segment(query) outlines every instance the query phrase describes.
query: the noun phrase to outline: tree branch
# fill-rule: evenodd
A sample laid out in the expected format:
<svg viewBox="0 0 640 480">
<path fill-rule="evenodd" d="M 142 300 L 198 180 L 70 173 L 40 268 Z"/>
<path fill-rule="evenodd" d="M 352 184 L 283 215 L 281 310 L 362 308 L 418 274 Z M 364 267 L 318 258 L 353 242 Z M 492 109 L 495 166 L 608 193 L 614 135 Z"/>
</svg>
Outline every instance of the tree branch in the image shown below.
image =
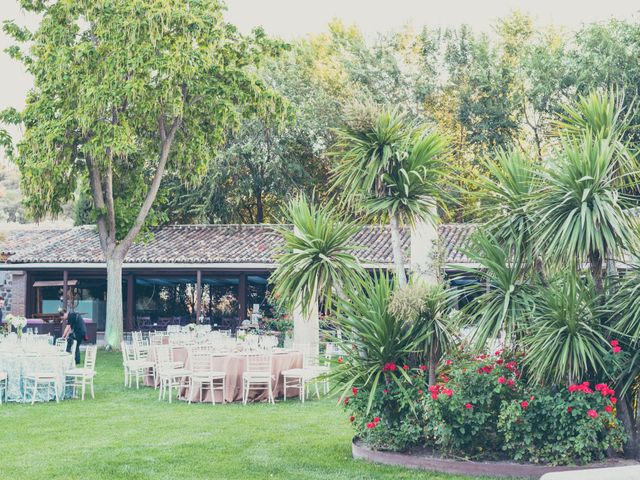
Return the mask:
<svg viewBox="0 0 640 480">
<path fill-rule="evenodd" d="M 164 121 L 161 115 L 159 119 L 160 134 L 163 139 L 161 143 L 160 158 L 152 181 L 144 201 L 136 218 L 133 225 L 125 237 L 119 244 L 117 248 L 122 251 L 127 251 L 139 233 L 155 200 L 163 178 L 171 147 L 176 133 L 182 122 L 182 117 L 176 117 L 172 123 L 170 130 L 167 133 L 164 127 Z"/>
</svg>

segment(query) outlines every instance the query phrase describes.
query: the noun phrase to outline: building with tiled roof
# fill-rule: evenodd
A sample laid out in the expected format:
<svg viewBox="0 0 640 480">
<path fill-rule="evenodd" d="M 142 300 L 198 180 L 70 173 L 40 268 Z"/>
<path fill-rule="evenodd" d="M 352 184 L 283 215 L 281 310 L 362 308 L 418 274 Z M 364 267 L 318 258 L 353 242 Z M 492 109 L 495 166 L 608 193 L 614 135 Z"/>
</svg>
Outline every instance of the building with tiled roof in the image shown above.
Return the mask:
<svg viewBox="0 0 640 480">
<path fill-rule="evenodd" d="M 250 306 L 267 304 L 268 276 L 276 265 L 277 254 L 281 251 L 283 240 L 272 225 L 173 225 L 156 228 L 147 240 L 134 244 L 125 258 L 123 269 L 123 287 L 128 328 L 141 328 L 145 322 L 155 324 L 199 314 L 223 324 L 228 324 L 231 318 L 244 318 Z M 72 302 L 71 306 L 97 322 L 99 330 L 104 321 L 106 289 L 106 269 L 96 228 L 92 226 L 65 228 L 9 231 L 0 236 L 0 271 L 4 271 L 11 288 L 4 287 L 4 296 L 9 298 L 8 307 L 15 313 L 30 317 L 52 315 L 65 303 Z M 358 248 L 353 252 L 366 269 L 393 269 L 393 260 L 390 229 L 385 226 L 364 226 L 351 240 Z M 476 226 L 469 224 L 446 224 L 438 227 L 437 233 L 425 238 L 436 238 L 444 257 L 445 268 L 451 270 L 470 262 L 463 252 Z M 412 263 L 411 255 L 421 256 L 429 246 L 412 245 L 412 231 L 404 227 L 400 235 L 408 268 Z M 193 301 L 198 291 L 200 303 Z"/>
</svg>

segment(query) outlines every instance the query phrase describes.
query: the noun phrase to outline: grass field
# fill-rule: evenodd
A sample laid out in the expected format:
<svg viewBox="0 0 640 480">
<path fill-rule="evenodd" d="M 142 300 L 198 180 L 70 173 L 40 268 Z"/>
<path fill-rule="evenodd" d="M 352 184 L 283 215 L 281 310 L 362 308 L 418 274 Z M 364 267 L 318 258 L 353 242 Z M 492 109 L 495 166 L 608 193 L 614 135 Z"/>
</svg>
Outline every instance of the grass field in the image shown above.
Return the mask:
<svg viewBox="0 0 640 480">
<path fill-rule="evenodd" d="M 429 479 L 450 480 L 466 478 L 380 466 L 352 460 L 350 449 L 351 430 L 343 412 L 329 398 L 302 404 L 296 401 L 275 404 L 229 405 L 195 404 L 158 402 L 157 391 L 150 388 L 124 389 L 120 354 L 99 351 L 97 364 L 96 399 L 83 402 L 76 400 L 36 405 L 4 404 L 0 407 L 0 480 L 59 479 L 303 479 Z"/>
</svg>

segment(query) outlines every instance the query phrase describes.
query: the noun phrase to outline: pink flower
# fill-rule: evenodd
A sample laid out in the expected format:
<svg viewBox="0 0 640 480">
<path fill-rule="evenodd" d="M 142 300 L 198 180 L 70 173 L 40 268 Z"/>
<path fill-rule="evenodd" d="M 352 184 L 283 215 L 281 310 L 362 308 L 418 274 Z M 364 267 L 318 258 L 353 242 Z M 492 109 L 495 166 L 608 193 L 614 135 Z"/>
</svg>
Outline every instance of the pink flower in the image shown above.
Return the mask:
<svg viewBox="0 0 640 480">
<path fill-rule="evenodd" d="M 509 361 L 505 366 L 507 369 L 513 372 L 517 369 L 517 365 L 516 362 L 512 361 Z"/>
<path fill-rule="evenodd" d="M 525 400 L 520 402 L 520 406 L 524 409 L 526 409 L 529 405 L 529 403 Z"/>
<path fill-rule="evenodd" d="M 339 358 L 338 356 L 337 362 L 341 364 L 345 361 L 344 360 L 342 356 L 340 356 Z"/>
<path fill-rule="evenodd" d="M 402 368 L 404 369 L 402 370 L 408 371 L 410 367 L 409 366 L 405 364 Z"/>
<path fill-rule="evenodd" d="M 614 346 L 612 350 L 614 354 L 616 354 L 620 352 L 622 350 L 620 346 Z"/>
<path fill-rule="evenodd" d="M 594 409 L 590 409 L 587 411 L 587 415 L 592 418 L 597 418 L 598 416 L 598 415 L 597 411 L 593 410 Z"/>
<path fill-rule="evenodd" d="M 613 397 L 612 398 L 611 396 L 610 401 L 612 404 L 616 404 L 617 402 L 617 398 Z"/>
<path fill-rule="evenodd" d="M 370 422 L 366 424 L 366 427 L 369 429 L 371 429 L 375 427 L 377 425 L 373 422 Z"/>
<path fill-rule="evenodd" d="M 451 397 L 453 395 L 453 391 L 452 390 L 447 388 L 443 388 L 442 391 L 443 394 L 449 397 Z"/>
<path fill-rule="evenodd" d="M 466 403 L 465 406 L 465 408 L 469 410 L 473 408 L 472 404 L 470 403 Z"/>
<path fill-rule="evenodd" d="M 618 340 L 611 340 L 610 343 L 611 346 L 614 347 L 620 346 L 619 345 L 619 344 Z"/>
<path fill-rule="evenodd" d="M 373 423 L 377 425 L 379 423 L 380 419 L 379 417 L 375 417 L 373 420 Z"/>
<path fill-rule="evenodd" d="M 508 381 L 507 379 L 506 385 L 510 387 L 513 387 L 515 382 L 513 381 L 515 380 L 510 379 Z"/>
<path fill-rule="evenodd" d="M 498 383 L 501 384 L 505 384 L 506 382 L 506 381 L 505 377 L 501 376 L 498 379 Z"/>
<path fill-rule="evenodd" d="M 383 368 L 383 371 L 395 371 L 397 367 L 395 363 L 391 362 L 386 362 Z"/>
<path fill-rule="evenodd" d="M 450 365 L 453 363 L 452 360 L 448 359 L 447 361 L 446 359 L 445 365 L 449 366 Z"/>
<path fill-rule="evenodd" d="M 420 364 L 419 369 L 424 372 L 425 371 L 427 370 L 427 366 L 425 365 L 421 365 Z"/>
<path fill-rule="evenodd" d="M 611 413 L 613 411 L 613 407 L 611 405 L 607 405 L 605 408 L 605 410 L 607 413 Z"/>
<path fill-rule="evenodd" d="M 356 396 L 358 392 L 358 388 L 354 387 L 353 386 L 352 391 L 353 396 Z"/>
</svg>

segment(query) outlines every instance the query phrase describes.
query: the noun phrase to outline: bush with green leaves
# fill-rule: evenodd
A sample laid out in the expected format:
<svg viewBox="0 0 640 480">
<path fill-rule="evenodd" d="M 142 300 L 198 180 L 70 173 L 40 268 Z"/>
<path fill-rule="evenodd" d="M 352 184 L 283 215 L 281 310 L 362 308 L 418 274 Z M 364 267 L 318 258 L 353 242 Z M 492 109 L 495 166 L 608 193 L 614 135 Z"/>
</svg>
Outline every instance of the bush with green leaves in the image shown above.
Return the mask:
<svg viewBox="0 0 640 480">
<path fill-rule="evenodd" d="M 425 364 L 412 367 L 406 364 L 400 365 L 389 363 L 382 367 L 382 380 L 373 392 L 366 387 L 361 388 L 353 387 L 350 394 L 341 399 L 355 431 L 355 435 L 371 447 L 381 450 L 403 451 L 415 446 L 423 444 L 424 432 L 420 404 L 427 391 L 427 370 Z M 401 370 L 406 373 L 406 377 L 400 373 L 397 381 L 393 376 Z M 374 399 L 369 406 L 369 398 Z"/>
<path fill-rule="evenodd" d="M 609 448 L 620 452 L 625 436 L 621 426 L 615 416 L 614 409 L 617 402 L 614 391 L 605 384 L 597 384 L 592 389 L 588 381 L 580 384 L 574 384 L 567 388 L 557 389 L 538 387 L 529 389 L 530 395 L 525 405 L 516 401 L 503 404 L 499 413 L 498 430 L 503 440 L 503 449 L 513 460 L 537 463 L 560 464 L 581 464 L 604 459 Z"/>
<path fill-rule="evenodd" d="M 439 377 L 439 383 L 430 387 L 423 404 L 423 417 L 427 444 L 444 453 L 471 458 L 494 458 L 500 454 L 502 442 L 502 437 L 497 428 L 498 414 L 502 405 L 520 398 L 522 389 L 519 364 L 511 356 L 498 351 L 490 355 L 473 356 L 469 353 L 462 351 L 452 358 L 446 360 Z"/>
</svg>

